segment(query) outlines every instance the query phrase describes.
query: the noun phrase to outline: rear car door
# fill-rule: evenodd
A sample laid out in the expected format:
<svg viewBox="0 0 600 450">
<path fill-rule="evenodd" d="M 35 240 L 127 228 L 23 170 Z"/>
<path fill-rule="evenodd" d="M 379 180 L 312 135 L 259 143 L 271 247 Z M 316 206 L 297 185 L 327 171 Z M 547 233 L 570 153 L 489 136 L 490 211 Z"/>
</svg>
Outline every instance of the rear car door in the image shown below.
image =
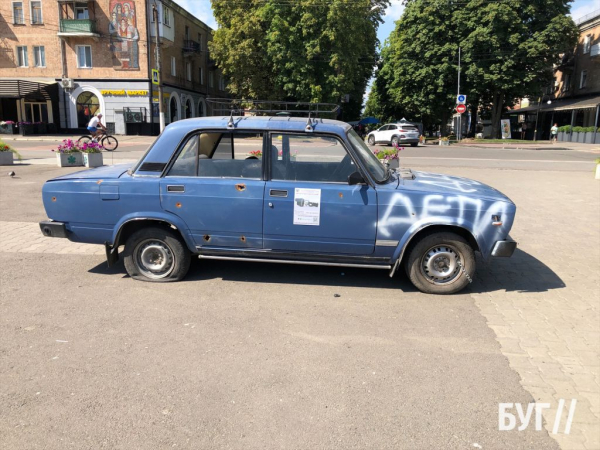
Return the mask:
<svg viewBox="0 0 600 450">
<path fill-rule="evenodd" d="M 267 156 L 270 166 L 270 177 L 266 184 L 264 206 L 264 248 L 282 251 L 325 254 L 329 253 L 351 255 L 369 255 L 374 252 L 377 218 L 377 192 L 367 184 L 348 186 L 348 176 L 358 170 L 341 139 L 330 135 L 271 133 L 270 151 Z"/>
<path fill-rule="evenodd" d="M 174 163 L 169 167 L 167 174 L 160 182 L 161 202 L 163 209 L 180 217 L 185 221 L 197 246 L 235 248 L 262 248 L 263 200 L 265 183 L 263 179 L 263 164 L 261 158 L 263 147 L 263 133 L 218 131 L 212 132 L 207 131 L 190 135 L 181 146 Z"/>
</svg>

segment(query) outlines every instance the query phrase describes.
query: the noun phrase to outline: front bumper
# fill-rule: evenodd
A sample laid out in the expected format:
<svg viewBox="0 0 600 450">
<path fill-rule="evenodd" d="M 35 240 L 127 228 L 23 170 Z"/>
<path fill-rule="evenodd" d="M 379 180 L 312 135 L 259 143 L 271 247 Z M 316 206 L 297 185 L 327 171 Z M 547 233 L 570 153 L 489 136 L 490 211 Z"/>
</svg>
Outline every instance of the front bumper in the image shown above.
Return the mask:
<svg viewBox="0 0 600 450">
<path fill-rule="evenodd" d="M 64 238 L 68 238 L 68 231 L 66 227 L 65 223 L 52 221 L 43 221 L 39 223 L 39 225 L 41 230 L 44 236 L 51 237 Z"/>
<path fill-rule="evenodd" d="M 496 241 L 492 250 L 491 256 L 496 257 L 511 257 L 513 254 L 517 246 L 517 242 L 509 239 L 509 240 Z"/>
</svg>

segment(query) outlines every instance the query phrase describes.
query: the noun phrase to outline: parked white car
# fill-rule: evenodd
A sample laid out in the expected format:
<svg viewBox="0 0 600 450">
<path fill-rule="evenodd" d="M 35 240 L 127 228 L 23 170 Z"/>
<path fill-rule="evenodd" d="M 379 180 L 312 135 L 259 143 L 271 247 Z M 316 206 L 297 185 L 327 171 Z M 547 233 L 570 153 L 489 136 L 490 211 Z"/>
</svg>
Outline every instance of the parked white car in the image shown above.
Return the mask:
<svg viewBox="0 0 600 450">
<path fill-rule="evenodd" d="M 391 124 L 386 124 L 374 131 L 368 134 L 367 141 L 369 145 L 374 145 L 378 143 L 394 145 L 409 145 L 416 147 L 419 142 L 419 130 L 415 125 L 402 123 L 393 123 Z"/>
</svg>

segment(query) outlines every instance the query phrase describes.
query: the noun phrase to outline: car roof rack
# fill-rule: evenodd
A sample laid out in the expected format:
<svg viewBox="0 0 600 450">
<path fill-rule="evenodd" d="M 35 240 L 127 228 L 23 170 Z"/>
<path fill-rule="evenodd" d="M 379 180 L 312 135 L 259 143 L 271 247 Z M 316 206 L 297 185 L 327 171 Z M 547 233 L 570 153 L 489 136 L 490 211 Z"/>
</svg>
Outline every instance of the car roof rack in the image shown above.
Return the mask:
<svg viewBox="0 0 600 450">
<path fill-rule="evenodd" d="M 218 98 L 210 98 L 205 99 L 210 105 L 213 116 L 226 116 L 265 115 L 287 117 L 327 118 L 336 119 L 340 109 L 340 105 L 329 103 L 295 102 L 281 101 Z"/>
</svg>

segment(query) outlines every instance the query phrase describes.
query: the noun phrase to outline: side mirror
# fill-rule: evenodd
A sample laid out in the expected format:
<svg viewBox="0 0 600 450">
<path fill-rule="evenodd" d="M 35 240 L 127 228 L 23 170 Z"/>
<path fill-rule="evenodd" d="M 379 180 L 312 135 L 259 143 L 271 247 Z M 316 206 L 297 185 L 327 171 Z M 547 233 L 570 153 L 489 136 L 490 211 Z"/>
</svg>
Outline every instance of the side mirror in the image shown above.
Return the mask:
<svg viewBox="0 0 600 450">
<path fill-rule="evenodd" d="M 366 184 L 365 180 L 361 174 L 357 171 L 358 172 L 354 172 L 348 176 L 348 183 L 349 185 Z"/>
</svg>

